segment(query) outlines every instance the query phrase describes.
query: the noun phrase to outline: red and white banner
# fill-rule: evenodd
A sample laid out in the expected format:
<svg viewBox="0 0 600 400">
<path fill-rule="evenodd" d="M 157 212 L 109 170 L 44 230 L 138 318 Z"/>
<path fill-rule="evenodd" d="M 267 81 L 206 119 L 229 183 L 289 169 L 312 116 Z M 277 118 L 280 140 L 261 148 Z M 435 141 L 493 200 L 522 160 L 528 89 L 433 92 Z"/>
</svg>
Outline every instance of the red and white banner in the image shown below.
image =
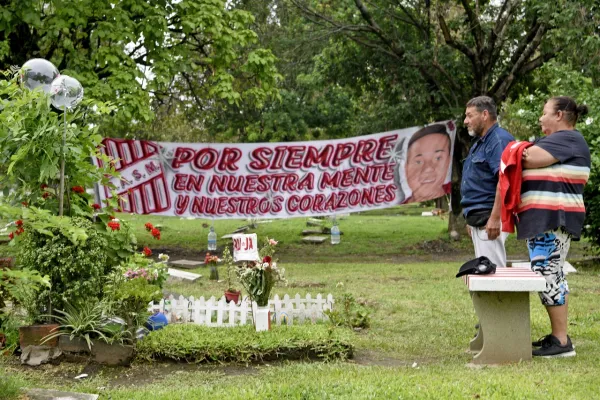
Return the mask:
<svg viewBox="0 0 600 400">
<path fill-rule="evenodd" d="M 102 151 L 114 160 L 115 166 L 122 176 L 114 181 L 124 211 L 133 213 L 212 218 L 277 218 L 326 215 L 354 212 L 388 207 L 400 204 L 434 199 L 450 192 L 451 164 L 456 125 L 452 120 L 421 127 L 416 127 L 370 135 L 336 140 L 279 143 L 237 144 L 169 143 L 105 138 Z M 100 190 L 100 201 L 110 197 L 110 190 L 105 187 Z M 102 165 L 102 161 L 95 158 L 96 165 Z"/>
</svg>

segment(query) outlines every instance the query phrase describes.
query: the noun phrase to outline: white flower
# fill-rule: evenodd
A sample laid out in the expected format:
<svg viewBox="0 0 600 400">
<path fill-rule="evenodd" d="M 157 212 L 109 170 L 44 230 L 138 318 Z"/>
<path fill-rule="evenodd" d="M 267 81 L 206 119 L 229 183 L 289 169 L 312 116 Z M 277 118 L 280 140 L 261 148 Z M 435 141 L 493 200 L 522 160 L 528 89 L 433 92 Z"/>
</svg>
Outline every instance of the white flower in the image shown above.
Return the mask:
<svg viewBox="0 0 600 400">
<path fill-rule="evenodd" d="M 344 283 L 343 282 L 339 282 L 336 284 L 336 288 L 339 287 L 344 287 Z"/>
<path fill-rule="evenodd" d="M 585 121 L 585 123 L 586 125 L 590 125 L 594 121 L 592 117 L 588 117 Z"/>
<path fill-rule="evenodd" d="M 525 112 L 525 110 L 524 109 L 520 109 L 515 113 L 519 116 L 522 116 Z"/>
<path fill-rule="evenodd" d="M 169 260 L 169 256 L 166 254 L 160 253 L 158 258 L 163 261 L 165 262 Z"/>
</svg>

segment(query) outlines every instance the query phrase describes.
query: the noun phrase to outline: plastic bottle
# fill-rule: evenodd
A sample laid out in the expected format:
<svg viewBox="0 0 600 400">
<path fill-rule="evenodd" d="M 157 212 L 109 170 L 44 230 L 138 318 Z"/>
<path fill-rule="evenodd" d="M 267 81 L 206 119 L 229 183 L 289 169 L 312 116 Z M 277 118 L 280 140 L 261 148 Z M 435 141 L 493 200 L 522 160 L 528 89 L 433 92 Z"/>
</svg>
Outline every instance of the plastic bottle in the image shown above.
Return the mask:
<svg viewBox="0 0 600 400">
<path fill-rule="evenodd" d="M 217 248 L 217 236 L 214 230 L 214 227 L 212 226 L 211 225 L 210 230 L 208 236 L 208 250 L 211 251 L 215 251 Z"/>
<path fill-rule="evenodd" d="M 335 245 L 340 243 L 340 231 L 338 226 L 337 225 L 337 221 L 334 220 L 333 225 L 331 229 L 331 244 Z"/>
</svg>

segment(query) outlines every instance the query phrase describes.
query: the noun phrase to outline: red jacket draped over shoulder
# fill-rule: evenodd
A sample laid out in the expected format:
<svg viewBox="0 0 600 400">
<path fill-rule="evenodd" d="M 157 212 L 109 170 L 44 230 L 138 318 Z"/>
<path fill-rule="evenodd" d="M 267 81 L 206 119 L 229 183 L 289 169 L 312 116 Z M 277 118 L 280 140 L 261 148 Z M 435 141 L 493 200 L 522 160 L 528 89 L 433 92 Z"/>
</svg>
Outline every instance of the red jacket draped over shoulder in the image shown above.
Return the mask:
<svg viewBox="0 0 600 400">
<path fill-rule="evenodd" d="M 502 231 L 512 233 L 514 232 L 514 220 L 513 216 L 516 216 L 516 211 L 521 201 L 522 165 L 522 156 L 525 149 L 534 144 L 530 142 L 511 141 L 502 152 L 499 179 L 502 203 L 501 213 Z"/>
</svg>

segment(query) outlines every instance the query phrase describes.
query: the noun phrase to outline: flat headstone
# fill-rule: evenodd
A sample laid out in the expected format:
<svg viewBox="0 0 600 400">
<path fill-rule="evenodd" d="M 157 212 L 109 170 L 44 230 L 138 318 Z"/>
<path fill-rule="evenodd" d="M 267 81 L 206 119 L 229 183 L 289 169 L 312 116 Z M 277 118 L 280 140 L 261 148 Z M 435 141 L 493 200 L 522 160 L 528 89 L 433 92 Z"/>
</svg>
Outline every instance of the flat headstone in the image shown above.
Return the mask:
<svg viewBox="0 0 600 400">
<path fill-rule="evenodd" d="M 197 280 L 202 277 L 202 275 L 184 271 L 176 270 L 178 269 L 169 268 L 168 271 L 169 276 L 173 278 L 180 279 L 193 282 Z"/>
<path fill-rule="evenodd" d="M 423 212 L 422 211 L 421 216 L 432 216 L 434 215 L 433 212 L 429 211 L 425 211 L 427 212 Z"/>
<path fill-rule="evenodd" d="M 306 236 L 309 235 L 318 235 L 323 233 L 323 230 L 321 229 L 307 229 L 302 231 L 302 235 Z"/>
<path fill-rule="evenodd" d="M 260 220 L 256 222 L 258 224 L 271 223 L 274 221 L 272 220 Z"/>
<path fill-rule="evenodd" d="M 240 227 L 233 231 L 234 234 L 239 233 L 245 232 L 249 230 L 251 228 L 248 226 L 242 226 L 244 227 Z"/>
<path fill-rule="evenodd" d="M 308 220 L 306 224 L 308 226 L 316 226 L 320 227 L 324 224 L 322 223 L 324 222 L 317 220 L 318 221 Z"/>
<path fill-rule="evenodd" d="M 185 260 L 179 260 L 170 262 L 171 265 L 186 269 L 193 269 L 198 267 L 204 265 L 204 261 L 187 260 L 183 259 Z"/>
<path fill-rule="evenodd" d="M 68 392 L 48 389 L 32 388 L 27 391 L 27 398 L 31 400 L 95 400 L 99 398 L 99 394 L 92 394 L 72 392 Z"/>
<path fill-rule="evenodd" d="M 228 239 L 232 238 L 235 234 L 233 232 L 232 234 L 228 234 L 221 236 L 221 239 Z"/>
<path fill-rule="evenodd" d="M 320 244 L 328 239 L 328 237 L 322 236 L 307 236 L 302 239 L 303 242 L 308 243 Z"/>
</svg>

